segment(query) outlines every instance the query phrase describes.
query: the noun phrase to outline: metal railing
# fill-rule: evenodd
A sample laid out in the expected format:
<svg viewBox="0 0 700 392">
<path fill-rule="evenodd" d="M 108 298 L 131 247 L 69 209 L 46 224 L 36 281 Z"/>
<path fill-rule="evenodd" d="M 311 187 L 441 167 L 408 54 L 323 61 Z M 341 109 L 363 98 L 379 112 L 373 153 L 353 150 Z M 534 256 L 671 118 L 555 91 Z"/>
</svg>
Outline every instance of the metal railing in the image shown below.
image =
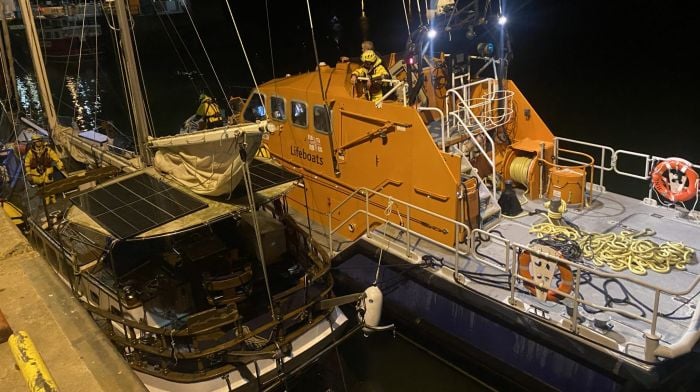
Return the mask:
<svg viewBox="0 0 700 392">
<path fill-rule="evenodd" d="M 435 107 L 420 107 L 419 106 L 418 111 L 432 111 L 437 112 L 440 116 L 440 121 L 441 133 L 440 131 L 441 139 L 441 147 L 443 151 L 444 151 L 446 147 L 445 144 L 446 135 L 445 118 L 444 112 L 440 109 Z"/>
<path fill-rule="evenodd" d="M 445 110 L 447 117 L 447 129 L 441 141 L 444 150 L 445 138 L 449 138 L 453 128 L 457 129 L 459 134 L 466 134 L 486 160 L 495 174 L 495 143 L 488 131 L 507 124 L 512 120 L 514 111 L 512 106 L 513 92 L 508 90 L 498 90 L 498 79 L 489 78 L 468 83 L 468 75 L 462 75 L 453 78 L 453 82 L 467 82 L 446 91 Z M 480 97 L 473 97 L 472 92 L 477 86 L 481 86 L 482 93 Z M 493 180 L 491 192 L 494 199 L 496 198 L 496 182 Z M 485 149 L 477 136 L 485 138 L 487 145 Z M 485 150 L 490 149 L 490 154 Z"/>
<path fill-rule="evenodd" d="M 401 91 L 401 97 L 400 99 L 404 106 L 408 105 L 407 93 L 406 91 L 408 85 L 403 81 L 396 79 L 382 79 L 374 83 L 379 82 L 383 84 L 387 84 L 391 86 L 391 89 L 382 95 L 382 96 L 379 100 L 375 102 L 375 107 L 380 108 L 383 102 L 391 96 L 395 92 L 400 89 Z M 352 97 L 356 96 L 358 90 L 354 83 L 352 86 Z M 357 81 L 366 82 L 371 79 L 367 77 L 357 77 Z M 367 87 L 364 88 L 368 91 Z"/>
<path fill-rule="evenodd" d="M 454 254 L 453 270 L 456 272 L 460 256 L 467 255 L 456 246 L 460 241 L 460 233 L 466 233 L 463 238 L 470 238 L 470 229 L 466 224 L 392 197 L 367 188 L 360 188 L 349 195 L 328 213 L 328 241 L 331 257 L 335 256 L 333 235 L 346 224 L 359 215 L 365 215 L 365 235 L 371 239 L 372 223 L 377 222 L 391 226 L 406 233 L 405 244 L 406 244 L 405 253 L 409 258 L 413 253 L 411 249 L 411 237 L 419 238 Z M 455 246 L 447 245 L 415 231 L 411 230 L 411 219 L 413 211 L 418 211 L 453 226 Z M 352 200 L 356 201 L 364 200 L 364 208 L 355 211 L 337 225 L 333 227 L 333 214 Z M 397 208 L 396 213 L 404 225 L 398 225 L 390 220 L 391 214 L 394 210 L 394 204 L 398 204 L 406 211 L 402 214 Z M 385 216 L 378 215 L 370 211 L 370 205 L 376 208 L 384 208 Z M 370 196 L 374 199 L 381 198 L 387 201 L 385 205 L 375 201 L 370 202 Z"/>
<path fill-rule="evenodd" d="M 448 112 L 448 123 L 450 118 L 454 118 L 456 123 L 458 123 L 466 132 L 466 133 L 480 152 L 486 159 L 490 166 L 493 173 L 495 173 L 495 143 L 492 137 L 488 133 L 485 127 L 479 122 L 476 123 L 481 132 L 478 134 L 485 136 L 487 141 L 488 141 L 491 153 L 490 156 L 484 149 L 474 133 L 470 131 L 467 125 L 461 117 L 456 112 Z M 496 200 L 496 181 L 492 181 L 492 197 Z M 473 117 L 473 114 L 468 106 L 464 106 L 464 110 L 468 111 Z M 464 102 L 461 96 L 456 97 L 463 102 Z"/>
<path fill-rule="evenodd" d="M 484 235 L 491 239 L 497 239 L 504 249 L 502 258 L 509 264 L 506 269 L 511 274 L 509 303 L 516 303 L 515 290 L 518 279 L 533 285 L 539 285 L 532 279 L 519 274 L 518 254 L 525 251 L 536 256 L 561 265 L 565 265 L 575 272 L 573 290 L 570 294 L 553 287 L 548 289 L 560 296 L 571 300 L 574 304 L 574 311 L 570 317 L 572 332 L 577 333 L 579 325 L 578 321 L 578 307 L 584 305 L 603 311 L 616 313 L 627 318 L 641 321 L 650 325 L 650 334 L 655 336 L 659 315 L 659 303 L 661 295 L 676 296 L 686 295 L 696 288 L 700 282 L 700 275 L 696 277 L 686 288 L 677 290 L 670 290 L 651 284 L 639 279 L 621 274 L 604 272 L 604 271 L 558 257 L 542 253 L 529 246 L 510 241 L 500 236 L 478 229 L 473 229 L 471 243 L 475 244 L 475 235 Z M 582 272 L 586 272 L 604 279 L 610 278 L 628 282 L 653 292 L 654 299 L 650 318 L 618 308 L 613 308 L 582 299 L 579 294 L 581 283 Z"/>
<path fill-rule="evenodd" d="M 574 139 L 554 137 L 554 155 L 555 163 L 558 161 L 564 161 L 577 164 L 586 164 L 584 162 L 562 156 L 559 151 L 566 151 L 560 147 L 562 142 L 573 145 L 586 146 L 597 150 L 598 156 L 594 156 L 595 162 L 600 162 L 592 167 L 597 169 L 598 177 L 598 185 L 604 188 L 604 172 L 613 172 L 622 176 L 640 180 L 647 181 L 651 178 L 651 172 L 656 164 L 671 158 L 669 157 L 663 157 L 625 150 L 616 150 L 611 147 L 599 144 L 591 143 Z M 641 159 L 643 168 L 641 172 L 633 172 L 625 171 L 619 167 L 620 158 L 631 158 L 629 157 Z M 700 171 L 700 164 L 691 163 L 692 168 Z M 653 191 L 650 187 L 647 198 L 653 197 Z M 609 156 L 609 166 L 605 161 Z"/>
<path fill-rule="evenodd" d="M 328 241 L 331 257 L 338 253 L 334 251 L 334 234 L 357 216 L 365 216 L 365 237 L 370 238 L 374 235 L 371 230 L 378 225 L 386 224 L 405 233 L 400 245 L 408 258 L 415 255 L 411 238 L 420 239 L 443 248 L 455 257 L 451 267 L 447 262 L 443 265 L 452 270 L 454 282 L 460 285 L 467 285 L 460 277 L 465 262 L 474 263 L 495 269 L 509 275 L 507 286 L 502 289 L 509 291 L 507 302 L 516 310 L 524 313 L 528 311 L 516 305 L 519 301 L 515 293 L 521 283 L 538 287 L 538 283 L 533 279 L 520 274 L 519 255 L 523 252 L 528 252 L 532 255 L 562 265 L 568 266 L 574 273 L 573 291 L 566 293 L 555 287 L 547 289 L 573 302 L 573 311 L 570 316 L 570 325 L 559 323 L 553 323 L 556 327 L 576 334 L 580 334 L 579 306 L 618 314 L 623 317 L 648 324 L 651 336 L 657 336 L 657 328 L 659 317 L 663 317 L 659 310 L 661 295 L 674 297 L 687 295 L 700 285 L 700 275 L 684 288 L 675 290 L 667 289 L 624 274 L 603 271 L 599 269 L 543 253 L 525 244 L 518 243 L 499 235 L 479 229 L 471 229 L 462 223 L 367 188 L 361 188 L 349 195 L 328 213 L 329 224 Z M 653 298 L 653 304 L 649 305 L 650 315 L 636 314 L 622 308 L 615 308 L 594 302 L 590 299 L 583 299 L 580 294 L 583 272 L 602 279 L 616 279 L 649 291 Z M 448 246 L 411 230 L 411 221 L 412 211 L 420 211 L 454 226 L 455 244 L 458 244 L 460 229 L 467 233 L 468 247 L 466 253 L 455 246 Z M 480 255 L 476 250 L 477 240 L 485 242 L 485 238 L 503 250 L 499 257 L 498 250 L 490 254 L 497 260 L 503 260 L 501 264 Z M 333 215 L 351 201 L 364 202 L 364 207 L 356 210 L 337 225 L 333 225 Z M 404 210 L 402 224 L 397 224 L 391 221 L 391 214 L 400 214 L 399 210 Z M 385 216 L 374 214 L 370 209 L 385 209 Z M 637 344 L 625 344 L 625 350 Z M 386 203 L 381 203 L 377 198 L 382 198 Z M 393 205 L 400 205 L 399 209 L 394 209 Z M 393 241 L 389 240 L 388 247 Z M 650 347 L 641 346 L 646 349 Z"/>
</svg>

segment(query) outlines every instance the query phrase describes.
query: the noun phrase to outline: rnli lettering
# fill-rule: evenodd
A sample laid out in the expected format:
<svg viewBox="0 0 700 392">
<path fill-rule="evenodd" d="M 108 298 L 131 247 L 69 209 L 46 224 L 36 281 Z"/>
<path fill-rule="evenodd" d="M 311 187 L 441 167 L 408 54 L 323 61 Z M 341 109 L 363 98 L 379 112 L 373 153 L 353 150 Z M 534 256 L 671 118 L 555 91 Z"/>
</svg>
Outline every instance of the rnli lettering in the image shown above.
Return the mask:
<svg viewBox="0 0 700 392">
<path fill-rule="evenodd" d="M 290 146 L 290 152 L 292 156 L 296 156 L 300 158 L 319 165 L 323 165 L 323 158 L 317 154 L 308 153 L 302 148 L 295 146 Z"/>
</svg>

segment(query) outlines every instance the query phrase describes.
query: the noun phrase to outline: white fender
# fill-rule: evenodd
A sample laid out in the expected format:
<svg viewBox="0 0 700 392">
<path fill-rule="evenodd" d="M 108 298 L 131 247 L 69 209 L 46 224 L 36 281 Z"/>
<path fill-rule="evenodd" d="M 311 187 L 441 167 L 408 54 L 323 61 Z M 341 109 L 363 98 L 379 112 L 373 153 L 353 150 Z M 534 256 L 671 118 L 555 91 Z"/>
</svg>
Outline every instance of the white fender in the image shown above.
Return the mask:
<svg viewBox="0 0 700 392">
<path fill-rule="evenodd" d="M 364 321 L 365 327 L 363 327 L 363 332 L 368 333 L 376 331 L 385 330 L 394 328 L 393 324 L 386 326 L 380 326 L 383 302 L 383 295 L 380 289 L 376 286 L 369 286 L 364 292 L 366 297 L 360 303 L 358 307 L 358 316 Z"/>
<path fill-rule="evenodd" d="M 365 325 L 372 327 L 378 327 L 381 319 L 383 299 L 383 295 L 380 289 L 376 286 L 369 286 L 364 292 L 366 296 L 360 307 L 364 309 L 364 317 Z"/>
</svg>

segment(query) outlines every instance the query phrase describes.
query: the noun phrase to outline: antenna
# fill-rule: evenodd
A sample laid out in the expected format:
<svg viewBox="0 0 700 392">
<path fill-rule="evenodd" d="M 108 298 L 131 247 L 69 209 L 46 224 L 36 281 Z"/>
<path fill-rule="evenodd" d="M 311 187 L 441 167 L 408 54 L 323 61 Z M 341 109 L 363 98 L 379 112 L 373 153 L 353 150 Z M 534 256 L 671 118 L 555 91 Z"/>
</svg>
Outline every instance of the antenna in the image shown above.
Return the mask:
<svg viewBox="0 0 700 392">
<path fill-rule="evenodd" d="M 365 10 L 364 0 L 361 0 L 361 10 L 360 25 L 362 36 L 365 41 L 369 39 L 369 19 L 366 17 Z"/>
</svg>

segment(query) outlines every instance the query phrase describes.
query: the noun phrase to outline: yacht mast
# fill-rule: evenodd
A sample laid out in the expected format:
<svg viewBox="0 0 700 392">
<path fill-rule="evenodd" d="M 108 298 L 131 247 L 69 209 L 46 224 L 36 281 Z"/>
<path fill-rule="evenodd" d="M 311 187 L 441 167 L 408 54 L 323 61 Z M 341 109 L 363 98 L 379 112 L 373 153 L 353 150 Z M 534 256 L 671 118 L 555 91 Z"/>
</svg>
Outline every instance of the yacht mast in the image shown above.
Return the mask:
<svg viewBox="0 0 700 392">
<path fill-rule="evenodd" d="M 146 115 L 144 99 L 139 80 L 139 75 L 137 69 L 131 33 L 131 25 L 129 22 L 125 4 L 126 0 L 118 0 L 114 1 L 120 33 L 125 65 L 126 80 L 130 94 L 130 103 L 135 123 L 136 145 L 137 151 L 144 165 L 151 165 L 151 156 L 147 146 L 148 138 L 148 124 Z"/>
<path fill-rule="evenodd" d="M 47 121 L 47 128 L 52 132 L 55 128 L 57 124 L 57 117 L 51 96 L 51 91 L 47 76 L 43 57 L 40 48 L 39 41 L 29 0 L 18 0 L 21 10 L 22 19 L 24 24 L 33 65 L 36 76 L 41 101 Z"/>
<path fill-rule="evenodd" d="M 11 96 L 6 97 L 8 102 L 15 101 L 10 103 L 10 112 L 12 113 L 15 109 L 19 107 L 19 100 L 16 85 L 16 78 L 14 66 L 14 59 L 10 43 L 10 39 L 6 16 L 5 2 L 0 1 L 0 15 L 2 27 L 2 33 L 3 39 L 0 45 L 2 49 L 2 58 L 3 64 L 6 64 L 7 72 L 7 82 L 9 85 L 9 93 Z"/>
</svg>

